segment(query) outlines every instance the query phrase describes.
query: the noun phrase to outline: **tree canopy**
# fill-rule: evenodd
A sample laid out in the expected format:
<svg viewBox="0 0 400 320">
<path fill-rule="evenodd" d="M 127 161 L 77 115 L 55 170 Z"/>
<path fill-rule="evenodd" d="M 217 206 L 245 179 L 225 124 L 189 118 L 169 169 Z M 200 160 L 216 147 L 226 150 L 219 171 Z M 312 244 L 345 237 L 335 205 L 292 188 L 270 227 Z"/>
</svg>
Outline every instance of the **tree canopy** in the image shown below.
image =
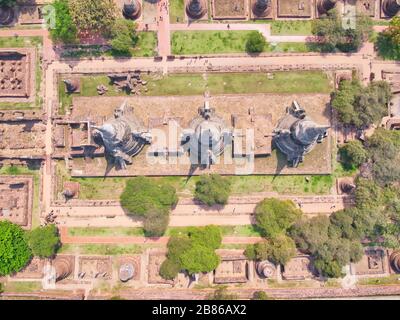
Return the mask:
<svg viewBox="0 0 400 320">
<path fill-rule="evenodd" d="M 286 232 L 301 216 L 301 212 L 292 201 L 288 200 L 281 200 L 274 198 L 267 198 L 257 204 L 255 211 L 257 225 L 260 229 L 265 237 L 272 237 Z"/>
<path fill-rule="evenodd" d="M 33 254 L 42 258 L 49 258 L 55 255 L 56 252 L 60 245 L 60 241 L 57 227 L 52 224 L 44 227 L 39 227 L 27 233 L 28 244 L 31 249 Z"/>
<path fill-rule="evenodd" d="M 391 95 L 390 87 L 388 83 L 384 81 L 378 81 L 370 83 L 367 87 L 363 87 L 358 80 L 349 81 L 347 80 L 342 80 L 339 86 L 339 90 L 333 95 L 331 103 L 333 108 L 337 110 L 341 122 L 345 124 L 351 124 L 359 127 L 368 126 L 375 123 L 376 124 L 381 121 L 382 117 L 387 114 L 387 105 L 390 101 Z"/>
<path fill-rule="evenodd" d="M 0 7 L 12 7 L 16 5 L 16 0 L 0 0 Z"/>
<path fill-rule="evenodd" d="M 368 152 L 364 147 L 362 143 L 358 140 L 353 140 L 346 143 L 341 149 L 340 147 L 340 152 L 342 163 L 343 163 L 345 168 L 350 169 L 359 167 L 361 165 L 367 161 L 368 157 Z"/>
<path fill-rule="evenodd" d="M 55 25 L 50 27 L 50 35 L 54 41 L 60 41 L 66 43 L 74 43 L 77 38 L 77 28 L 71 16 L 69 7 L 68 0 L 57 0 L 52 4 L 55 10 Z"/>
<path fill-rule="evenodd" d="M 212 174 L 208 175 L 202 175 L 196 183 L 195 192 L 195 199 L 196 199 L 210 206 L 217 204 L 224 205 L 228 202 L 229 197 L 231 189 L 231 185 L 229 179 L 221 176 L 217 174 Z"/>
<path fill-rule="evenodd" d="M 133 21 L 125 19 L 117 19 L 111 30 L 111 35 L 112 39 L 110 43 L 114 52 L 124 54 L 130 54 L 130 49 L 136 45 L 138 41 L 138 37 L 136 33 L 136 25 Z"/>
<path fill-rule="evenodd" d="M 379 34 L 376 41 L 377 46 L 379 55 L 387 59 L 396 60 L 400 60 L 400 17 L 396 16 L 389 22 L 389 27 Z"/>
<path fill-rule="evenodd" d="M 29 261 L 31 257 L 31 251 L 26 241 L 24 232 L 21 227 L 18 226 L 7 221 L 0 221 L 0 276 L 8 275 L 19 271 L 26 266 Z"/>
<path fill-rule="evenodd" d="M 246 51 L 250 53 L 260 53 L 264 51 L 264 50 L 267 45 L 266 39 L 264 37 L 260 32 L 257 31 L 253 31 L 249 33 L 249 34 L 246 41 Z"/>
<path fill-rule="evenodd" d="M 137 177 L 127 181 L 125 188 L 120 197 L 121 206 L 127 211 L 128 215 L 144 217 L 144 224 L 145 234 L 148 236 L 160 236 L 164 234 L 169 222 L 169 213 L 171 208 L 176 205 L 178 200 L 175 189 L 169 185 L 156 183 L 158 182 L 154 179 L 143 177 Z"/>
<path fill-rule="evenodd" d="M 355 21 L 355 28 L 350 25 L 343 25 L 343 21 L 341 15 L 336 9 L 332 9 L 325 15 L 318 19 L 313 20 L 312 25 L 312 32 L 314 35 L 322 38 L 321 42 L 317 44 L 318 48 L 314 48 L 325 52 L 329 52 L 337 50 L 344 52 L 349 52 L 356 51 L 361 47 L 363 40 L 372 34 L 372 28 L 373 24 L 371 19 L 365 15 L 357 14 Z"/>
<path fill-rule="evenodd" d="M 167 258 L 160 267 L 160 275 L 166 279 L 171 279 L 175 278 L 180 270 L 185 270 L 190 274 L 202 272 L 209 272 L 215 269 L 220 264 L 220 258 L 214 251 L 220 247 L 222 241 L 221 230 L 216 226 L 207 226 L 203 227 L 193 227 L 189 228 L 187 233 L 183 235 L 175 235 L 170 237 L 168 244 L 168 249 Z"/>
<path fill-rule="evenodd" d="M 117 16 L 117 8 L 115 0 L 68 0 L 71 16 L 76 26 L 79 31 L 83 31 L 98 32 L 105 35 L 109 35 L 114 24 Z"/>
</svg>

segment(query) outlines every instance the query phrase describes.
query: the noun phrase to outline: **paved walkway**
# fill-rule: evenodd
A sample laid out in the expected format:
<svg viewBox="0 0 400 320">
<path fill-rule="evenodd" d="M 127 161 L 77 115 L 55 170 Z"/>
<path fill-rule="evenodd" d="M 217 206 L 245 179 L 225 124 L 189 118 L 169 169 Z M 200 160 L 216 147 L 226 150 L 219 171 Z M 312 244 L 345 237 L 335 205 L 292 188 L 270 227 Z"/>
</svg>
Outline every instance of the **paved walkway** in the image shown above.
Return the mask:
<svg viewBox="0 0 400 320">
<path fill-rule="evenodd" d="M 170 25 L 169 20 L 169 5 L 168 0 L 162 0 L 157 4 L 158 12 L 157 18 L 158 32 L 158 52 L 159 56 L 165 57 L 171 53 Z"/>
</svg>

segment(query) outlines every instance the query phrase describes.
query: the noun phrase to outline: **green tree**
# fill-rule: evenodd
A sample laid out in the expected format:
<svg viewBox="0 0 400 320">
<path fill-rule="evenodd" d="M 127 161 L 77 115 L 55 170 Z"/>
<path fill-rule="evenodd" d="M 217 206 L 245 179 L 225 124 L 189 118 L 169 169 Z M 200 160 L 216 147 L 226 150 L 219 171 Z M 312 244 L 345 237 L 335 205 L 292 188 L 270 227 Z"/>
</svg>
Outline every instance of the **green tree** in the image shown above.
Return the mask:
<svg viewBox="0 0 400 320">
<path fill-rule="evenodd" d="M 341 15 L 336 9 L 332 9 L 325 15 L 318 19 L 313 20 L 312 27 L 312 33 L 317 36 L 322 38 L 323 42 L 317 44 L 319 49 L 322 51 L 329 52 L 337 50 L 344 52 L 358 51 L 362 44 L 362 42 L 372 34 L 373 21 L 365 15 L 358 14 L 355 20 L 356 24 L 355 29 L 350 26 L 344 26 Z"/>
<path fill-rule="evenodd" d="M 175 206 L 178 200 L 175 189 L 168 185 L 158 184 L 156 180 L 144 177 L 137 177 L 127 181 L 125 188 L 120 197 L 121 206 L 126 210 L 128 215 L 144 217 L 144 224 L 145 234 L 148 236 L 160 236 L 164 234 L 169 222 L 169 212 L 172 207 Z"/>
<path fill-rule="evenodd" d="M 228 200 L 231 190 L 231 185 L 229 179 L 216 174 L 211 174 L 209 175 L 204 175 L 200 176 L 200 179 L 196 182 L 195 193 L 194 195 L 196 199 L 210 206 L 217 204 L 224 205 L 228 202 Z"/>
<path fill-rule="evenodd" d="M 181 265 L 176 261 L 171 259 L 167 259 L 161 264 L 160 269 L 160 273 L 161 277 L 167 280 L 173 280 L 178 274 L 181 269 Z"/>
<path fill-rule="evenodd" d="M 337 110 L 340 120 L 345 124 L 351 124 L 360 127 L 367 126 L 378 123 L 387 112 L 387 105 L 390 100 L 391 96 L 390 88 L 387 82 L 383 81 L 372 82 L 367 87 L 363 87 L 358 80 L 349 81 L 345 80 L 340 83 L 338 91 L 334 94 L 333 94 L 331 103 L 333 108 Z"/>
<path fill-rule="evenodd" d="M 212 250 L 208 247 L 198 243 L 194 243 L 190 249 L 183 252 L 180 256 L 180 260 L 182 264 L 182 268 L 188 271 L 189 274 L 193 274 L 201 272 L 209 272 L 214 270 L 220 263 L 220 259 L 218 255 Z"/>
<path fill-rule="evenodd" d="M 382 191 L 380 187 L 372 180 L 365 179 L 360 177 L 356 182 L 355 198 L 356 202 L 356 206 L 360 209 L 372 209 L 370 208 L 376 209 L 382 205 Z"/>
<path fill-rule="evenodd" d="M 130 55 L 130 50 L 136 45 L 138 41 L 138 37 L 136 33 L 136 25 L 133 21 L 124 19 L 117 19 L 111 31 L 111 38 L 112 36 L 111 45 L 113 50 L 117 53 L 126 54 Z"/>
<path fill-rule="evenodd" d="M 253 31 L 249 33 L 249 34 L 246 41 L 246 51 L 250 53 L 260 53 L 264 51 L 264 50 L 267 45 L 266 39 L 264 37 L 260 32 L 257 31 Z"/>
<path fill-rule="evenodd" d="M 391 20 L 388 28 L 384 31 L 380 33 L 377 38 L 376 43 L 378 49 L 379 55 L 387 59 L 400 60 L 400 17 L 396 16 Z"/>
<path fill-rule="evenodd" d="M 366 162 L 368 158 L 368 152 L 364 147 L 362 143 L 358 140 L 354 140 L 350 141 L 340 149 L 340 151 L 341 157 L 345 166 L 345 167 L 350 168 L 358 167 L 362 164 Z"/>
<path fill-rule="evenodd" d="M 69 8 L 68 4 L 68 0 L 56 0 L 53 4 L 55 11 L 55 25 L 50 27 L 50 35 L 54 41 L 60 41 L 66 43 L 74 43 L 77 38 L 77 28 L 75 24 L 72 19 Z"/>
<path fill-rule="evenodd" d="M 281 200 L 274 198 L 267 198 L 257 204 L 255 211 L 257 225 L 261 230 L 264 236 L 269 237 L 275 236 L 286 232 L 301 216 L 301 212 L 292 201 L 288 200 Z"/>
<path fill-rule="evenodd" d="M 39 227 L 31 231 L 27 234 L 28 244 L 31 249 L 33 254 L 42 258 L 50 258 L 56 254 L 57 250 L 60 246 L 60 240 L 57 227 L 52 224 L 44 227 Z"/>
<path fill-rule="evenodd" d="M 112 28 L 114 25 L 117 15 L 117 8 L 115 0 L 69 0 L 69 7 L 72 18 L 79 31 L 84 32 L 88 31 L 94 33 L 100 33 L 104 35 L 109 36 Z"/>
<path fill-rule="evenodd" d="M 169 222 L 169 216 L 168 211 L 157 207 L 153 207 L 147 212 L 143 223 L 143 227 L 145 232 L 145 236 L 153 237 L 157 237 L 162 236 L 165 232 L 168 226 Z"/>
<path fill-rule="evenodd" d="M 16 0 L 0 0 L 0 7 L 14 7 L 16 4 Z"/>
<path fill-rule="evenodd" d="M 268 260 L 276 264 L 286 265 L 285 264 L 296 255 L 296 246 L 294 240 L 289 237 L 285 235 L 281 234 L 271 238 L 268 242 L 269 246 L 268 253 Z"/>
<path fill-rule="evenodd" d="M 160 275 L 166 279 L 174 279 L 180 270 L 187 270 L 189 274 L 212 271 L 217 267 L 220 262 L 219 256 L 214 251 L 220 247 L 222 239 L 220 229 L 216 226 L 206 226 L 204 227 L 193 227 L 188 230 L 186 234 L 182 235 L 174 235 L 170 237 L 167 247 L 168 247 L 167 260 L 164 261 L 160 269 Z"/>
<path fill-rule="evenodd" d="M 26 266 L 29 261 L 31 257 L 31 251 L 26 241 L 24 232 L 21 227 L 18 226 L 7 221 L 0 221 L 0 276 L 5 276 L 19 271 Z"/>
</svg>

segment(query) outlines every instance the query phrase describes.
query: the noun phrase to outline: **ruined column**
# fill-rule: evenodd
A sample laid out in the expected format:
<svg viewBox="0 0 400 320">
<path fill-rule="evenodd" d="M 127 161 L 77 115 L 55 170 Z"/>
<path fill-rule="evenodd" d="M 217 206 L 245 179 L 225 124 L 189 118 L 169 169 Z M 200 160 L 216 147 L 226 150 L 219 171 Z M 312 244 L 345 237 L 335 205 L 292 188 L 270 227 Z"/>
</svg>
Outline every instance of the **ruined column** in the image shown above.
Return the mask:
<svg viewBox="0 0 400 320">
<path fill-rule="evenodd" d="M 188 0 L 186 7 L 186 12 L 189 18 L 190 17 L 192 19 L 199 19 L 203 17 L 205 15 L 206 11 L 206 6 L 204 2 L 204 0 Z"/>
<path fill-rule="evenodd" d="M 318 13 L 322 15 L 322 14 L 326 14 L 328 11 L 332 9 L 336 6 L 337 0 L 318 0 L 317 6 L 318 12 Z"/>
<path fill-rule="evenodd" d="M 254 4 L 252 9 L 255 16 L 262 17 L 263 17 L 267 16 L 270 12 L 271 8 L 271 0 L 257 0 Z"/>
<path fill-rule="evenodd" d="M 140 15 L 141 11 L 141 7 L 140 3 L 136 0 L 125 0 L 124 2 L 122 11 L 125 18 L 133 20 L 137 19 Z"/>
<path fill-rule="evenodd" d="M 390 17 L 396 16 L 400 9 L 400 0 L 384 0 L 382 4 L 382 8 L 385 14 L 386 15 Z"/>
<path fill-rule="evenodd" d="M 14 11 L 13 9 L 9 7 L 3 6 L 4 7 L 0 7 L 0 25 L 7 25 L 11 24 L 14 18 Z"/>
</svg>

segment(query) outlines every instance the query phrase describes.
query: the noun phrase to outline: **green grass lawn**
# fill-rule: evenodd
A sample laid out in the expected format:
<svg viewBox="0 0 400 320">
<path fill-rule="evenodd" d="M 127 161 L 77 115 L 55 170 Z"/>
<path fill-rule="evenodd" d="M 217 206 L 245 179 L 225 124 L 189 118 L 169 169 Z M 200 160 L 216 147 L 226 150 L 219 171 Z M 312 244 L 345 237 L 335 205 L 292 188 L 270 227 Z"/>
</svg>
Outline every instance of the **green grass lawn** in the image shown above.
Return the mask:
<svg viewBox="0 0 400 320">
<path fill-rule="evenodd" d="M 248 35 L 254 31 L 177 31 L 172 33 L 172 50 L 173 54 L 181 55 L 196 54 L 237 53 L 241 53 L 246 52 L 246 43 Z M 275 45 L 268 44 L 265 48 L 263 52 L 309 52 L 313 50 L 305 43 L 279 43 Z"/>
<path fill-rule="evenodd" d="M 170 0 L 169 3 L 169 7 L 170 23 L 183 23 L 184 21 L 185 15 L 184 0 Z"/>
<path fill-rule="evenodd" d="M 143 228 L 137 227 L 117 227 L 113 228 L 97 227 L 87 228 L 76 227 L 72 228 L 68 228 L 68 232 L 70 236 L 144 236 L 144 232 Z M 253 225 L 245 225 L 243 226 L 219 226 L 221 230 L 222 236 L 260 236 L 260 234 Z M 169 236 L 183 234 L 187 233 L 190 227 L 171 227 L 166 230 L 165 236 Z"/>
<path fill-rule="evenodd" d="M 383 285 L 400 284 L 399 275 L 394 275 L 396 274 L 385 277 L 367 278 L 359 280 L 358 283 L 360 285 Z"/>
<path fill-rule="evenodd" d="M 274 20 L 274 21 L 269 22 L 271 26 L 271 35 L 312 35 L 311 28 L 312 24 L 312 20 L 295 20 L 289 21 L 291 20 L 282 21 L 278 20 Z"/>
<path fill-rule="evenodd" d="M 245 46 L 248 35 L 253 31 L 230 31 L 178 31 L 172 32 L 172 37 L 171 41 L 173 54 L 183 55 L 188 54 L 236 53 L 245 52 Z"/>
<path fill-rule="evenodd" d="M 31 169 L 27 167 L 23 166 L 2 166 L 0 169 L 0 175 L 29 175 L 33 176 L 33 201 L 32 224 L 32 229 L 40 225 L 40 214 L 39 210 L 40 200 L 39 201 L 40 193 L 40 168 L 33 168 Z"/>
<path fill-rule="evenodd" d="M 38 47 L 38 46 L 43 44 L 43 40 L 42 37 L 36 37 L 38 36 L 30 37 L 23 37 L 20 36 L 16 37 L 0 37 L 0 48 L 13 48 L 34 47 Z"/>
<path fill-rule="evenodd" d="M 14 281 L 10 281 L 4 284 L 4 292 L 21 293 L 27 293 L 41 290 L 42 289 L 42 285 L 41 281 Z"/>
<path fill-rule="evenodd" d="M 173 74 L 166 76 L 143 76 L 143 79 L 148 81 L 148 91 L 141 94 L 151 96 L 190 95 L 203 95 L 206 89 L 212 94 L 240 94 L 263 93 L 330 93 L 332 89 L 329 78 L 325 73 L 318 71 L 298 71 L 296 72 L 274 72 L 274 79 L 268 79 L 265 73 L 220 73 L 208 74 L 206 78 L 201 74 Z M 69 94 L 65 92 L 65 87 L 61 77 L 59 80 L 58 89 L 60 105 L 60 114 L 65 114 L 66 109 L 71 105 L 73 96 L 98 96 L 96 87 L 101 84 L 107 85 L 108 90 L 105 96 L 120 96 L 127 95 L 127 93 L 118 91 L 110 84 L 109 78 L 105 75 L 97 75 L 95 76 L 85 76 L 81 77 L 81 93 Z"/>
<path fill-rule="evenodd" d="M 93 254 L 98 255 L 113 255 L 134 254 L 138 254 L 143 253 L 146 249 L 154 247 L 159 247 L 159 245 L 153 245 L 149 244 L 143 245 L 138 245 L 134 244 L 130 245 L 118 245 L 96 244 L 64 244 L 61 248 L 58 253 L 61 254 L 85 254 L 89 255 Z"/>
</svg>

